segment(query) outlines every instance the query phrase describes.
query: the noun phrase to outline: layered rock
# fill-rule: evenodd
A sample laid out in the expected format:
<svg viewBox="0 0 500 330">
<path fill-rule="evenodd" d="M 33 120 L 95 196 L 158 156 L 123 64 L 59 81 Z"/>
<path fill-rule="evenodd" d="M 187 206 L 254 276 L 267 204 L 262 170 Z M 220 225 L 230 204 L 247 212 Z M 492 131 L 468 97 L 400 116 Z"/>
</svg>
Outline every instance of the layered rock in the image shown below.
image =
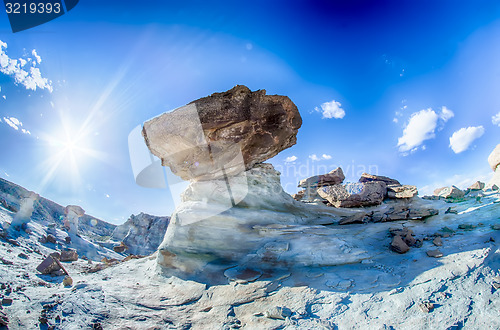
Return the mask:
<svg viewBox="0 0 500 330">
<path fill-rule="evenodd" d="M 337 185 L 322 187 L 317 190 L 318 194 L 336 207 L 358 207 L 378 205 L 382 203 L 386 194 L 386 184 L 381 181 L 372 181 L 374 182 L 356 183 L 350 183 L 342 185 Z"/>
<path fill-rule="evenodd" d="M 362 173 L 361 178 L 360 176 L 359 182 L 363 183 L 370 182 L 374 182 L 378 181 L 379 182 L 383 182 L 387 185 L 390 185 L 401 186 L 400 182 L 398 180 L 392 179 L 388 177 L 376 175 L 374 175 L 366 173 Z"/>
<path fill-rule="evenodd" d="M 416 186 L 410 185 L 390 185 L 388 186 L 387 187 L 387 197 L 390 198 L 412 198 L 418 194 L 418 191 Z"/>
<path fill-rule="evenodd" d="M 301 117 L 294 103 L 287 96 L 267 95 L 265 90 L 251 92 L 247 87 L 238 85 L 226 92 L 213 94 L 195 101 L 185 106 L 161 115 L 146 122 L 143 128 L 143 135 L 150 151 L 162 160 L 162 165 L 169 166 L 173 173 L 187 180 L 207 180 L 236 175 L 276 155 L 282 150 L 296 144 L 296 134 L 302 123 Z"/>
<path fill-rule="evenodd" d="M 500 145 L 499 143 L 489 156 L 488 158 L 488 162 L 490 166 L 494 172 L 494 174 L 492 178 L 488 183 L 485 188 L 486 189 L 498 190 L 500 187 Z"/>
</svg>

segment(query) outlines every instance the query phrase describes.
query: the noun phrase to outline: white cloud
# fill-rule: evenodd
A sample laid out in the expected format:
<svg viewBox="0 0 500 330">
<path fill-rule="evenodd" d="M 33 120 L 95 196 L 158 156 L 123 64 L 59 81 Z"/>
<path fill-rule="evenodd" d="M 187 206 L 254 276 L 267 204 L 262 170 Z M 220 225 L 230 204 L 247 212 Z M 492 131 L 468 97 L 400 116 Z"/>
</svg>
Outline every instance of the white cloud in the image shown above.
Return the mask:
<svg viewBox="0 0 500 330">
<path fill-rule="evenodd" d="M 492 116 L 492 122 L 493 124 L 499 126 L 500 128 L 500 112 L 496 114 L 497 115 Z"/>
<path fill-rule="evenodd" d="M 403 153 L 414 152 L 421 148 L 423 149 L 426 146 L 423 146 L 424 141 L 435 138 L 435 133 L 438 123 L 444 124 L 455 115 L 453 112 L 447 108 L 443 106 L 439 113 L 430 108 L 419 111 L 412 114 L 406 126 L 403 131 L 403 135 L 398 140 L 399 151 Z"/>
<path fill-rule="evenodd" d="M 313 154 L 308 157 L 313 161 L 318 161 L 322 160 L 315 154 Z"/>
<path fill-rule="evenodd" d="M 310 155 L 309 157 L 312 161 L 316 161 L 327 160 L 331 159 L 332 157 L 331 155 L 323 154 L 323 155 L 319 157 L 315 154 Z"/>
<path fill-rule="evenodd" d="M 330 101 L 332 102 L 326 102 L 322 104 L 321 105 L 321 109 L 315 106 L 315 110 L 322 113 L 323 117 L 322 116 L 323 119 L 328 118 L 342 119 L 345 115 L 345 111 L 341 107 L 341 103 L 334 100 Z"/>
<path fill-rule="evenodd" d="M 478 126 L 476 127 L 472 127 L 462 128 L 454 133 L 450 138 L 450 146 L 455 153 L 460 153 L 468 149 L 474 140 L 478 139 L 480 137 L 484 134 L 485 130 L 483 126 Z"/>
<path fill-rule="evenodd" d="M 8 45 L 0 40 L 0 73 L 13 77 L 16 84 L 21 84 L 27 89 L 36 90 L 37 88 L 42 89 L 47 89 L 50 93 L 53 90 L 51 81 L 46 78 L 43 78 L 40 71 L 35 65 L 38 64 L 42 61 L 40 56 L 33 49 L 32 54 L 35 58 L 35 61 L 31 58 L 23 59 L 11 59 L 7 54 L 5 50 Z M 31 67 L 25 69 L 25 65 L 29 62 L 33 63 Z"/>
<path fill-rule="evenodd" d="M 30 131 L 23 128 L 23 123 L 18 119 L 14 117 L 3 117 L 3 121 L 12 128 L 25 134 L 31 135 L 31 133 Z M 1 123 L 1 119 L 0 121 Z"/>
<path fill-rule="evenodd" d="M 288 157 L 285 159 L 285 163 L 291 163 L 295 162 L 298 158 L 298 156 L 297 158 L 294 154 L 293 156 Z"/>
<path fill-rule="evenodd" d="M 445 122 L 446 122 L 450 119 L 454 117 L 454 115 L 453 111 L 449 110 L 446 106 L 443 106 L 439 115 L 440 118 Z"/>
</svg>

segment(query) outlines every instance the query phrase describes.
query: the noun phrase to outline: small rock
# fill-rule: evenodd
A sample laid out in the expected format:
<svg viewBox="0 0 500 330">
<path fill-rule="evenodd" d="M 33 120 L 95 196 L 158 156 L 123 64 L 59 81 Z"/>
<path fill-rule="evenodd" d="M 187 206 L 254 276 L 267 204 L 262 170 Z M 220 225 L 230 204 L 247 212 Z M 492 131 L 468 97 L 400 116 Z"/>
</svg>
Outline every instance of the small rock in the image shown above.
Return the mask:
<svg viewBox="0 0 500 330">
<path fill-rule="evenodd" d="M 20 258 L 25 259 L 29 259 L 28 255 L 27 255 L 23 253 L 19 253 L 18 256 Z"/>
<path fill-rule="evenodd" d="M 499 283 L 496 282 L 492 283 L 493 288 L 496 290 L 500 289 L 500 283 Z"/>
<path fill-rule="evenodd" d="M 66 244 L 70 244 L 71 242 L 71 237 L 70 236 L 66 236 L 65 239 Z"/>
<path fill-rule="evenodd" d="M 285 307 L 273 307 L 266 311 L 265 310 L 264 316 L 268 318 L 284 320 L 292 315 L 292 313 L 290 309 Z"/>
<path fill-rule="evenodd" d="M 43 317 L 40 317 L 39 319 L 39 323 L 42 324 L 48 324 L 48 322 L 47 318 Z"/>
<path fill-rule="evenodd" d="M 409 251 L 410 248 L 408 246 L 399 235 L 395 235 L 397 236 L 394 236 L 390 246 L 391 250 L 398 253 L 403 254 Z"/>
<path fill-rule="evenodd" d="M 78 254 L 76 250 L 74 249 L 66 249 L 61 251 L 60 261 L 66 262 L 77 261 L 78 259 Z"/>
<path fill-rule="evenodd" d="M 64 280 L 62 281 L 64 282 L 62 282 L 65 287 L 72 286 L 73 282 L 73 279 L 69 276 L 65 276 Z"/>
<path fill-rule="evenodd" d="M 435 237 L 432 243 L 436 246 L 442 246 L 443 244 L 441 237 L 437 236 L 438 237 Z"/>
<path fill-rule="evenodd" d="M 7 260 L 2 257 L 0 257 L 0 262 L 1 262 L 6 265 L 11 265 L 14 263 L 11 261 Z"/>
<path fill-rule="evenodd" d="M 434 304 L 430 302 L 427 301 L 420 304 L 419 307 L 423 312 L 427 313 L 431 312 L 434 308 Z"/>
<path fill-rule="evenodd" d="M 453 207 L 448 207 L 448 208 L 445 212 L 445 214 L 458 214 L 458 211 L 457 211 L 453 209 L 451 208 Z"/>
<path fill-rule="evenodd" d="M 491 225 L 491 228 L 494 230 L 500 230 L 500 224 L 495 224 Z"/>
<path fill-rule="evenodd" d="M 48 235 L 47 235 L 45 240 L 47 240 L 45 241 L 51 243 L 56 244 L 57 242 L 57 241 L 54 235 L 50 234 Z"/>
<path fill-rule="evenodd" d="M 245 267 L 232 267 L 234 268 L 227 269 L 224 273 L 224 274 L 229 280 L 238 282 L 239 283 L 244 283 L 251 282 L 256 280 L 263 275 L 261 271 Z"/>
<path fill-rule="evenodd" d="M 469 224 L 461 224 L 457 227 L 460 229 L 469 231 L 474 229 L 478 227 L 477 226 Z"/>
<path fill-rule="evenodd" d="M 426 252 L 429 257 L 438 258 L 442 257 L 443 255 L 444 254 L 440 251 L 436 249 L 437 250 L 430 250 Z"/>
<path fill-rule="evenodd" d="M 114 252 L 121 253 L 122 253 L 129 248 L 128 247 L 124 242 L 121 242 L 121 244 L 117 246 L 114 246 L 113 248 Z"/>
<path fill-rule="evenodd" d="M 5 306 L 10 306 L 12 304 L 13 300 L 14 299 L 8 298 L 3 298 L 2 301 L 2 305 Z"/>
</svg>

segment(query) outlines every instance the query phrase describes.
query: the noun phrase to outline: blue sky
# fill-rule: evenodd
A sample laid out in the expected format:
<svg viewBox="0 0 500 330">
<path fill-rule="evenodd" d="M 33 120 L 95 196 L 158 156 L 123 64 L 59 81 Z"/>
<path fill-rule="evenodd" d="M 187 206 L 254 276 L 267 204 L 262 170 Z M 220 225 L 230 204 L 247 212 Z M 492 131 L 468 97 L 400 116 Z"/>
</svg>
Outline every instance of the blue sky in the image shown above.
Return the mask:
<svg viewBox="0 0 500 330">
<path fill-rule="evenodd" d="M 133 128 L 152 117 L 214 92 L 226 90 L 243 83 L 253 90 L 266 89 L 269 94 L 287 95 L 297 104 L 303 119 L 297 144 L 270 160 L 282 173 L 282 184 L 288 192 L 295 193 L 297 180 L 342 165 L 348 181 L 356 181 L 363 170 L 397 178 L 404 183 L 417 185 L 421 192 L 430 192 L 435 187 L 454 184 L 464 187 L 476 179 L 487 180 L 491 174 L 486 158 L 500 140 L 500 3 L 495 1 L 315 1 L 221 2 L 121 1 L 82 1 L 72 10 L 58 19 L 32 29 L 12 34 L 5 12 L 0 14 L 0 121 L 1 158 L 0 176 L 37 192 L 63 205 L 79 204 L 90 214 L 120 224 L 132 213 L 170 214 L 174 208 L 168 189 L 147 189 L 135 185 L 128 153 L 127 136 Z"/>
</svg>

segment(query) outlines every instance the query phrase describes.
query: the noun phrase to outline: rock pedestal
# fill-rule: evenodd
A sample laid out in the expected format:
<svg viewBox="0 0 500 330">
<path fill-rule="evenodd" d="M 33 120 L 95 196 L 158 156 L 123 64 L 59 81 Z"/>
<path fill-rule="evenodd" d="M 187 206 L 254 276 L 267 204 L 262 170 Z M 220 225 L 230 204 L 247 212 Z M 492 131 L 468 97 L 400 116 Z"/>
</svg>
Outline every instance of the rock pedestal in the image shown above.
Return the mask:
<svg viewBox="0 0 500 330">
<path fill-rule="evenodd" d="M 80 206 L 72 205 L 68 205 L 65 209 L 65 217 L 63 221 L 64 225 L 64 227 L 68 230 L 70 234 L 76 235 L 78 234 L 79 218 L 85 214 L 85 212 Z"/>
</svg>

